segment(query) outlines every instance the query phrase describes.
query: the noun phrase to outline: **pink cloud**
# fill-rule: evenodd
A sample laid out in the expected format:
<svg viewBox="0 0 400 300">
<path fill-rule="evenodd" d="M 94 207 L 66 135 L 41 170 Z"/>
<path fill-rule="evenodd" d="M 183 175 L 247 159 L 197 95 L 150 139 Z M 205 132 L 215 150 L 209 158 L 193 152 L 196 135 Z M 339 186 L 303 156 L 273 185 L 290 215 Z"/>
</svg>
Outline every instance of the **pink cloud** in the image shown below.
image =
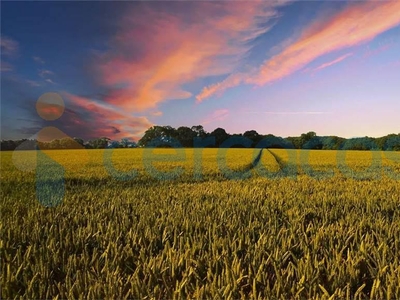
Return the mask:
<svg viewBox="0 0 400 300">
<path fill-rule="evenodd" d="M 229 110 L 227 109 L 220 109 L 215 111 L 203 120 L 202 123 L 203 124 L 205 125 L 211 123 L 224 120 L 229 114 Z"/>
<path fill-rule="evenodd" d="M 345 9 L 329 19 L 324 18 L 316 21 L 304 31 L 300 38 L 286 47 L 282 52 L 266 61 L 257 69 L 247 73 L 240 81 L 234 76 L 228 77 L 223 84 L 217 84 L 213 86 L 204 88 L 197 98 L 202 100 L 215 94 L 223 92 L 227 88 L 243 83 L 259 85 L 259 86 L 279 80 L 299 70 L 318 57 L 334 51 L 358 45 L 367 42 L 371 40 L 381 33 L 400 24 L 400 1 L 377 2 L 373 1 L 352 3 Z"/>
<path fill-rule="evenodd" d="M 89 131 L 87 134 L 93 137 L 99 137 L 104 136 L 116 139 L 120 139 L 128 137 L 137 140 L 144 132 L 146 130 L 153 125 L 145 116 L 135 116 L 127 113 L 117 108 L 107 104 L 103 104 L 86 97 L 74 95 L 68 93 L 64 93 L 64 97 L 67 98 L 72 105 L 71 107 L 75 114 L 70 114 L 68 121 L 70 123 L 63 127 L 71 126 L 75 129 L 80 128 L 85 131 Z"/>
<path fill-rule="evenodd" d="M 340 62 L 353 55 L 352 53 L 348 53 L 334 60 L 323 64 L 312 70 L 315 71 L 319 71 L 323 69 L 331 66 Z"/>
<path fill-rule="evenodd" d="M 277 115 L 318 115 L 329 114 L 332 112 L 313 111 L 246 111 L 246 113 L 255 114 Z"/>
<path fill-rule="evenodd" d="M 229 88 L 230 88 L 234 87 L 238 85 L 242 82 L 245 75 L 241 73 L 234 73 L 226 78 L 224 81 L 211 85 L 207 87 L 203 88 L 202 92 L 198 95 L 196 97 L 197 102 L 201 102 L 205 99 L 213 95 L 214 94 L 220 95 L 224 91 Z"/>
<path fill-rule="evenodd" d="M 238 66 L 243 56 L 250 48 L 246 42 L 265 32 L 269 28 L 260 26 L 260 18 L 264 22 L 276 16 L 275 8 L 276 4 L 268 3 L 264 1 L 253 1 L 249 2 L 188 2 L 182 3 L 173 10 L 169 7 L 169 13 L 166 9 L 149 10 L 146 4 L 142 5 L 145 9 L 127 12 L 126 16 L 122 19 L 120 29 L 112 42 L 112 49 L 98 57 L 96 64 L 96 69 L 99 75 L 99 81 L 110 89 L 104 100 L 108 103 L 118 106 L 130 111 L 143 111 L 155 108 L 162 102 L 174 99 L 186 99 L 193 95 L 182 87 L 198 78 L 232 73 Z M 181 5 L 185 5 L 185 10 L 181 9 Z"/>
<path fill-rule="evenodd" d="M 396 60 L 398 61 L 394 61 L 391 65 L 395 67 L 400 67 L 400 60 Z"/>
<path fill-rule="evenodd" d="M 303 67 L 318 57 L 336 50 L 346 48 L 370 41 L 379 34 L 399 24 L 400 24 L 400 1 L 393 1 L 391 2 L 365 2 L 354 4 L 338 14 L 323 24 L 319 21 L 306 30 L 301 38 L 281 53 L 264 63 L 256 74 L 247 80 L 247 82 L 259 85 L 275 81 L 289 75 Z"/>
</svg>

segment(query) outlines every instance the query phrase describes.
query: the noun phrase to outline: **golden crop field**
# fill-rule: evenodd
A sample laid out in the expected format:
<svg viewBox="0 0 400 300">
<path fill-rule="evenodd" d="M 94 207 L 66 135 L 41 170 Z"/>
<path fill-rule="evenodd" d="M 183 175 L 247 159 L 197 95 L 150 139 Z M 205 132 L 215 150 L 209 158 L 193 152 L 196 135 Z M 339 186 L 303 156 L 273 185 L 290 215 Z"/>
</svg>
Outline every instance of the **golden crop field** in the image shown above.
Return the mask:
<svg viewBox="0 0 400 300">
<path fill-rule="evenodd" d="M 400 299 L 400 152 L 278 150 L 242 149 L 149 149 L 17 151 L 1 153 L 1 298 L 47 299 L 51 298 L 102 299 L 327 299 Z M 59 195 L 62 201 L 53 207 L 46 207 L 39 202 L 52 204 Z"/>
</svg>

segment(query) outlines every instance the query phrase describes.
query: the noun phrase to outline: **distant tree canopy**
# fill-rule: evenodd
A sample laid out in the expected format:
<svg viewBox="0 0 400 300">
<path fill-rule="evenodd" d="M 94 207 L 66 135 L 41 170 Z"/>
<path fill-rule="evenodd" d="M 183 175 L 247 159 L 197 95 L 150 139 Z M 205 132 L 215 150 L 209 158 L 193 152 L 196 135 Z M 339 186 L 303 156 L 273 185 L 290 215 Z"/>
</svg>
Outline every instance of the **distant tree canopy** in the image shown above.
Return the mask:
<svg viewBox="0 0 400 300">
<path fill-rule="evenodd" d="M 190 127 L 182 126 L 176 129 L 170 126 L 154 126 L 148 129 L 137 143 L 124 139 L 117 141 L 104 137 L 85 141 L 79 138 L 65 138 L 48 142 L 39 142 L 35 140 L 1 140 L 1 150 L 15 150 L 50 149 L 83 149 L 125 148 L 144 147 L 218 147 L 227 147 L 240 148 L 244 147 L 261 148 L 306 149 L 337 150 L 377 150 L 400 151 L 400 134 L 390 134 L 386 136 L 378 138 L 366 137 L 346 139 L 341 137 L 333 136 L 319 136 L 314 132 L 304 133 L 297 137 L 292 137 L 282 138 L 271 134 L 263 135 L 254 130 L 247 131 L 242 134 L 228 134 L 224 128 L 217 128 L 209 133 L 204 130 L 203 126 L 199 125 Z"/>
<path fill-rule="evenodd" d="M 112 141 L 111 139 L 104 137 L 96 139 L 90 140 L 86 142 L 80 138 L 71 138 L 55 139 L 51 141 L 47 142 L 43 142 L 35 140 L 29 140 L 25 139 L 17 140 L 1 140 L 1 151 L 10 150 L 35 150 L 39 149 L 43 150 L 70 149 L 93 149 L 116 148 L 130 148 L 137 147 L 136 143 L 130 141 L 126 139 L 122 139 L 121 141 Z"/>
</svg>

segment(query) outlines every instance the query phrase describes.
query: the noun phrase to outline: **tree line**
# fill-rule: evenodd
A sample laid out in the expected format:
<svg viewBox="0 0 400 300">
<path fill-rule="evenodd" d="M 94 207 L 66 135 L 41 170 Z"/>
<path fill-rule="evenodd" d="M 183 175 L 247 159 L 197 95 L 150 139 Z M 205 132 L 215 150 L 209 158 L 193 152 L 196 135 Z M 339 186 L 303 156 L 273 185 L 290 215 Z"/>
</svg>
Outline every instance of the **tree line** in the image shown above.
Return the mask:
<svg viewBox="0 0 400 300">
<path fill-rule="evenodd" d="M 117 141 L 104 137 L 85 141 L 79 138 L 68 138 L 58 139 L 48 142 L 41 142 L 33 139 L 11 140 L 1 140 L 1 150 L 23 150 L 46 149 L 84 149 L 126 148 L 147 147 L 182 147 L 189 148 L 193 147 L 210 148 L 231 147 L 235 148 L 244 147 L 295 149 L 347 150 L 377 150 L 400 151 L 400 134 L 390 134 L 383 137 L 376 138 L 368 137 L 352 138 L 348 139 L 336 136 L 319 136 L 314 132 L 304 133 L 296 137 L 290 137 L 284 138 L 270 134 L 263 135 L 254 130 L 247 131 L 242 134 L 229 134 L 222 128 L 217 128 L 211 132 L 206 132 L 201 125 L 189 127 L 182 126 L 178 128 L 174 128 L 170 126 L 154 126 L 148 129 L 137 143 L 124 139 Z"/>
</svg>

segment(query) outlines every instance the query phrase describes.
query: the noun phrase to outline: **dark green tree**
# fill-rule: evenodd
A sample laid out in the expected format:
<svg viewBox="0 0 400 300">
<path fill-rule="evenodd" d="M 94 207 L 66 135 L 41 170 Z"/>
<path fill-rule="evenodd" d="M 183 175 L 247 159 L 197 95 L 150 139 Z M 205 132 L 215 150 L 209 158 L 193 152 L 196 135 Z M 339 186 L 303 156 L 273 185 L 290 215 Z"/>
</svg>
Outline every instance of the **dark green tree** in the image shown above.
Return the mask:
<svg viewBox="0 0 400 300">
<path fill-rule="evenodd" d="M 182 126 L 176 130 L 176 139 L 180 142 L 183 147 L 193 147 L 193 140 L 197 135 L 191 128 Z"/>
<path fill-rule="evenodd" d="M 197 126 L 192 126 L 191 129 L 196 135 L 194 136 L 199 137 L 203 138 L 207 136 L 207 134 L 202 125 L 195 125 Z"/>
<path fill-rule="evenodd" d="M 225 131 L 226 130 L 222 128 L 218 128 L 211 132 L 210 135 L 211 136 L 215 137 L 216 145 L 216 147 L 219 147 L 224 141 L 230 137 L 230 135 Z"/>
</svg>

